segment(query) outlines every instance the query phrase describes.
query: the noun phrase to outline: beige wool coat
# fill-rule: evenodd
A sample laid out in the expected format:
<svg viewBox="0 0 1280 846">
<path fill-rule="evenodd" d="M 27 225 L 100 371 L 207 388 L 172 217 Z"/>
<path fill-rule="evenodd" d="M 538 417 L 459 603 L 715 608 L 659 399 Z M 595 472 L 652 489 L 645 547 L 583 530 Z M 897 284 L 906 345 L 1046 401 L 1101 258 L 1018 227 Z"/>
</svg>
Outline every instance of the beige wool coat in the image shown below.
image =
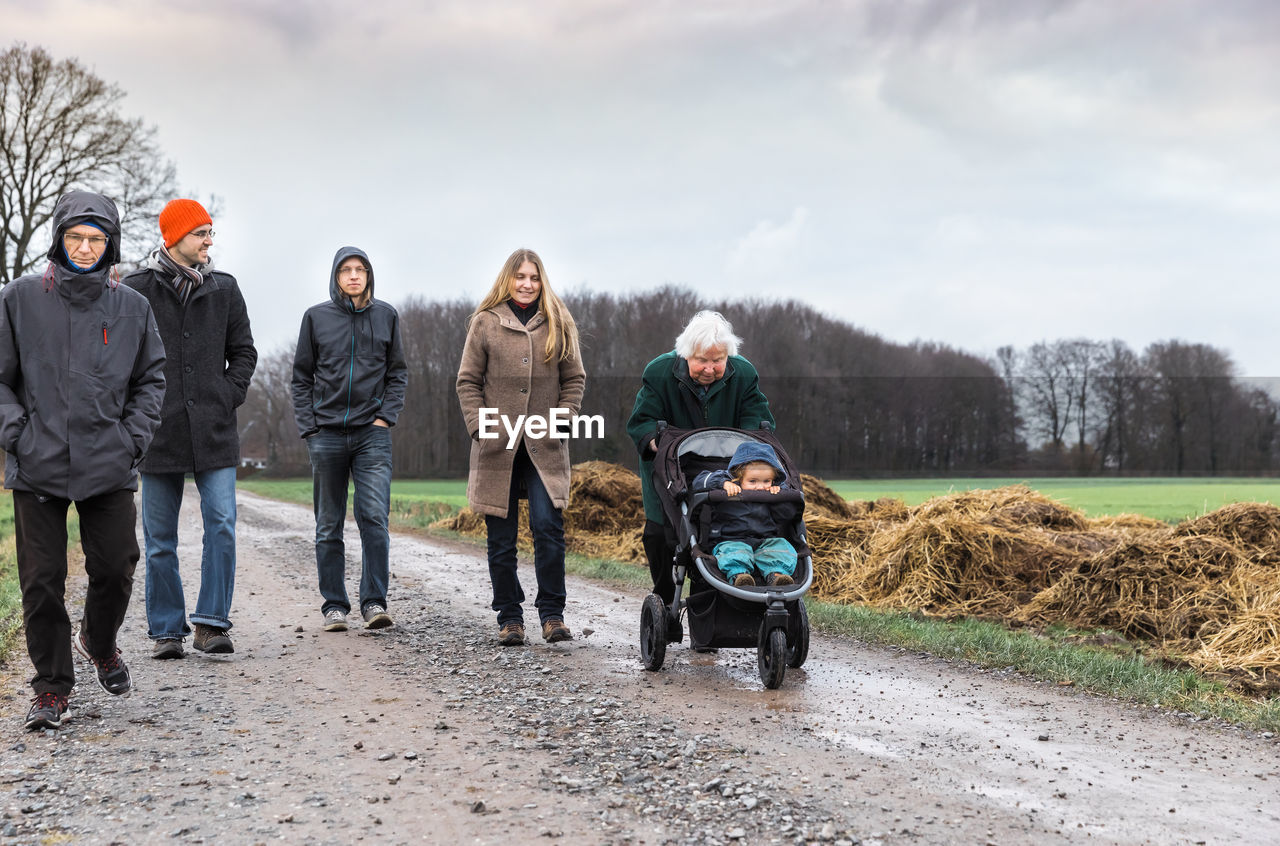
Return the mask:
<svg viewBox="0 0 1280 846">
<path fill-rule="evenodd" d="M 509 431 L 499 422 L 496 427 L 499 438 L 479 440 L 480 408 L 494 408 L 514 425 L 519 415 L 538 415 L 549 420 L 552 408 L 564 408 L 572 415 L 578 414 L 584 392 L 585 373 L 577 345 L 570 359 L 545 361 L 545 346 L 548 335 L 547 321 L 541 310 L 523 326 L 504 302 L 475 316 L 469 328 L 456 381 L 456 390 L 468 432 L 472 437 L 467 495 L 472 511 L 502 517 L 507 516 L 513 461 L 522 440 L 555 507 L 563 509 L 569 501 L 570 469 L 568 441 L 551 437 L 531 438 L 522 434 L 508 450 Z"/>
</svg>

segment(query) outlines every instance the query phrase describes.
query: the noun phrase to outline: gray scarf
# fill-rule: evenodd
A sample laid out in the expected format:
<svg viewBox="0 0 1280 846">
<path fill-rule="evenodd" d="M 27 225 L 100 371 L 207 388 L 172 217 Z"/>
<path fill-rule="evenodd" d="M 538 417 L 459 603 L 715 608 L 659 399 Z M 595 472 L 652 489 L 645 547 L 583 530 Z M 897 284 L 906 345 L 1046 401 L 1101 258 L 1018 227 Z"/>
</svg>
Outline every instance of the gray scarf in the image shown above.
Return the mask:
<svg viewBox="0 0 1280 846">
<path fill-rule="evenodd" d="M 170 282 L 177 294 L 181 303 L 185 305 L 191 293 L 203 283 L 204 275 L 211 266 L 207 264 L 188 267 L 179 263 L 173 259 L 166 247 L 162 246 L 152 252 L 147 266 L 170 276 Z"/>
</svg>

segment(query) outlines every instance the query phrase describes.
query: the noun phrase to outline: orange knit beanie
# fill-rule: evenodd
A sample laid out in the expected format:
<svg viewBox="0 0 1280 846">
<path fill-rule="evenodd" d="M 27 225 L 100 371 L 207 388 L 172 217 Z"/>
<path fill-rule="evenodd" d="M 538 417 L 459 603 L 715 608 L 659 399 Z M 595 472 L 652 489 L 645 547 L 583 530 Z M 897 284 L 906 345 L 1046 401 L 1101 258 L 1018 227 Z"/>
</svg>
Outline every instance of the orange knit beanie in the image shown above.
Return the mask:
<svg viewBox="0 0 1280 846">
<path fill-rule="evenodd" d="M 192 199 L 176 199 L 169 202 L 159 214 L 159 225 L 165 247 L 171 247 L 200 225 L 212 223 L 211 217 L 201 204 Z"/>
</svg>

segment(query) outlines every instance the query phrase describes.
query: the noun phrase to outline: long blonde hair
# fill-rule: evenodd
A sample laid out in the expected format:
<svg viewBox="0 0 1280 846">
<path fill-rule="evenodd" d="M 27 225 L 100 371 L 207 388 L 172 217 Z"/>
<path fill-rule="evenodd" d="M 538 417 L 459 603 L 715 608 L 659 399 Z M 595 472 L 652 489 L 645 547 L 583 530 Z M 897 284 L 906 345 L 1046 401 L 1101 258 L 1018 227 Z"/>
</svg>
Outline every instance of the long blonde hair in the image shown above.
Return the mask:
<svg viewBox="0 0 1280 846">
<path fill-rule="evenodd" d="M 563 302 L 552 290 L 541 259 L 534 251 L 522 248 L 514 251 L 505 262 L 492 287 L 469 318 L 469 322 L 479 314 L 511 299 L 512 281 L 518 269 L 527 261 L 533 263 L 537 269 L 541 282 L 540 295 L 541 309 L 548 323 L 548 336 L 546 344 L 544 361 L 549 362 L 554 358 L 563 361 L 572 359 L 578 342 L 578 332 L 575 322 Z"/>
</svg>

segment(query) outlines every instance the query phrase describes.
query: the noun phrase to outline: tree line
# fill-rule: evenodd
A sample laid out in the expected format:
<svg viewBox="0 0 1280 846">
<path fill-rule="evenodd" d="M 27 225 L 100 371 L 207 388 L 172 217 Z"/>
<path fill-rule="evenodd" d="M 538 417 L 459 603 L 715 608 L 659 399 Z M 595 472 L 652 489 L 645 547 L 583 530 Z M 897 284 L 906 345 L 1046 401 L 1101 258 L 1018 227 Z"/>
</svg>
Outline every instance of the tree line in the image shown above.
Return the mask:
<svg viewBox="0 0 1280 846">
<path fill-rule="evenodd" d="M 603 460 L 634 467 L 635 451 L 624 430 L 645 363 L 670 349 L 690 315 L 702 308 L 721 310 L 744 340 L 741 352 L 755 364 L 776 417 L 782 441 L 803 469 L 822 476 L 1063 474 L 1108 475 L 1266 474 L 1272 472 L 1271 451 L 1276 435 L 1277 402 L 1267 391 L 1238 379 L 1229 353 L 1203 344 L 1164 340 L 1136 353 L 1122 341 L 1060 340 L 1035 344 L 1026 349 L 1002 348 L 992 360 L 937 343 L 893 343 L 795 301 L 706 302 L 690 289 L 669 286 L 654 291 L 619 295 L 581 291 L 564 297 L 579 326 L 588 381 L 581 414 L 604 417 L 605 437 L 576 440 L 570 448 L 574 461 Z M 399 305 L 409 376 L 405 408 L 395 431 L 395 472 L 400 477 L 444 478 L 466 476 L 470 444 L 453 389 L 472 302 L 412 299 Z M 309 473 L 305 447 L 296 434 L 289 388 L 293 349 L 262 356 L 240 419 L 244 455 L 265 460 L 271 474 L 292 475 Z"/>
</svg>

